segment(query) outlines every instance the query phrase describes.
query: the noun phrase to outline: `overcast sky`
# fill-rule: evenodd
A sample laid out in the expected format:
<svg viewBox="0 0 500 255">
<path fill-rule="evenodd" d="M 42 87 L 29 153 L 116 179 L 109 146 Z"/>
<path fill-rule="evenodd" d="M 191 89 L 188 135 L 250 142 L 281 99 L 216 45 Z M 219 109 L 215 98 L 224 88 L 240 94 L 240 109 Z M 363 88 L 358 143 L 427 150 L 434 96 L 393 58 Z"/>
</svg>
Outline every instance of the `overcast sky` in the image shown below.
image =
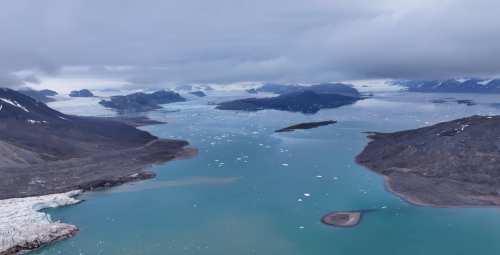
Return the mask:
<svg viewBox="0 0 500 255">
<path fill-rule="evenodd" d="M 397 0 L 301 0 L 183 0 L 179 1 L 167 0 L 155 1 L 95 0 L 49 1 L 0 0 L 0 87 L 32 86 L 37 88 L 48 87 L 58 89 L 81 88 L 120 87 L 129 89 L 187 84 L 231 84 L 247 82 L 311 83 L 361 79 L 417 79 L 459 77 L 498 77 L 500 73 L 500 1 L 492 0 L 411 1 Z"/>
</svg>

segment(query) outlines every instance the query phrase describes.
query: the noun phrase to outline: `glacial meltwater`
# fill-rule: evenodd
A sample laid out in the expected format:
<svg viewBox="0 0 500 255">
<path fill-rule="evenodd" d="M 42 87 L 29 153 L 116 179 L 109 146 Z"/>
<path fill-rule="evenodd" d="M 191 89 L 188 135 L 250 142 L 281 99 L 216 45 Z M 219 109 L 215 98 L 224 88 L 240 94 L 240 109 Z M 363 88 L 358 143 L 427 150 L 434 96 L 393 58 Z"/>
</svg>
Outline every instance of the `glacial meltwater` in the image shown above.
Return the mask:
<svg viewBox="0 0 500 255">
<path fill-rule="evenodd" d="M 269 254 L 306 255 L 325 254 L 353 255 L 364 254 L 376 255 L 401 254 L 500 254 L 500 210 L 496 208 L 442 208 L 413 206 L 384 189 L 384 178 L 354 163 L 354 159 L 368 142 L 365 131 L 390 132 L 417 128 L 476 114 L 495 115 L 500 112 L 500 98 L 496 95 L 394 93 L 380 94 L 352 105 L 333 109 L 323 109 L 313 115 L 272 110 L 252 112 L 216 110 L 206 102 L 253 96 L 247 95 L 223 96 L 222 92 L 213 92 L 204 98 L 190 97 L 187 102 L 164 105 L 165 108 L 145 114 L 151 118 L 169 123 L 140 127 L 161 138 L 188 140 L 191 147 L 199 149 L 199 155 L 192 159 L 168 162 L 151 168 L 158 176 L 154 179 L 85 193 L 77 198 L 87 200 L 77 205 L 47 210 L 52 219 L 75 225 L 82 230 L 74 237 L 44 247 L 29 254 L 207 254 L 220 255 Z M 359 225 L 349 228 L 342 228 L 325 225 L 319 220 L 332 211 L 373 210 L 363 215 Z M 325 120 L 338 120 L 336 124 L 305 130 L 276 134 L 275 130 L 300 123 Z M 99 115 L 96 103 L 89 101 L 89 110 L 69 108 L 71 101 L 53 105 L 57 109 L 70 114 Z M 477 105 L 458 104 L 455 99 L 469 99 L 477 101 Z M 431 102 L 442 98 L 452 98 L 439 103 Z"/>
</svg>

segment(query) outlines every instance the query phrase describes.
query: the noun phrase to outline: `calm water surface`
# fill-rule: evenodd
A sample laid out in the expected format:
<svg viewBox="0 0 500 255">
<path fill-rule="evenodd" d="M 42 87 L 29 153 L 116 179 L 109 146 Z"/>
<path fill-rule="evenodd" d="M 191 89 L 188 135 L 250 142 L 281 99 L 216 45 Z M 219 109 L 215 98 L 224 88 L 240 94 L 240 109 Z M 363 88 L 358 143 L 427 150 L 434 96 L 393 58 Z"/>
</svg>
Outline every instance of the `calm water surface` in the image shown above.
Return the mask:
<svg viewBox="0 0 500 255">
<path fill-rule="evenodd" d="M 230 97 L 216 94 L 202 99 L 191 97 L 189 102 L 166 105 L 166 109 L 149 113 L 149 117 L 169 123 L 142 128 L 162 138 L 190 140 L 191 146 L 199 149 L 199 155 L 191 160 L 176 161 L 151 168 L 158 175 L 155 179 L 87 193 L 78 197 L 87 201 L 75 206 L 46 210 L 54 219 L 73 224 L 82 230 L 77 236 L 45 247 L 30 254 L 291 254 L 385 254 L 500 254 L 500 210 L 488 208 L 436 208 L 412 206 L 384 189 L 383 178 L 353 163 L 355 156 L 360 153 L 368 141 L 363 131 L 389 132 L 431 125 L 439 122 L 477 114 L 499 114 L 499 96 L 446 94 L 389 93 L 342 108 L 322 110 L 314 115 L 276 111 L 240 112 L 215 110 L 206 102 L 224 100 Z M 351 228 L 339 228 L 323 225 L 320 218 L 331 211 L 374 210 L 364 215 L 360 224 Z M 339 120 L 337 124 L 307 130 L 276 134 L 274 130 L 298 123 L 321 120 Z M 436 104 L 428 101 L 445 97 L 476 100 L 479 104 L 474 106 L 459 105 L 455 102 Z M 72 109 L 59 102 L 58 110 Z M 98 115 L 95 106 L 86 113 Z"/>
</svg>

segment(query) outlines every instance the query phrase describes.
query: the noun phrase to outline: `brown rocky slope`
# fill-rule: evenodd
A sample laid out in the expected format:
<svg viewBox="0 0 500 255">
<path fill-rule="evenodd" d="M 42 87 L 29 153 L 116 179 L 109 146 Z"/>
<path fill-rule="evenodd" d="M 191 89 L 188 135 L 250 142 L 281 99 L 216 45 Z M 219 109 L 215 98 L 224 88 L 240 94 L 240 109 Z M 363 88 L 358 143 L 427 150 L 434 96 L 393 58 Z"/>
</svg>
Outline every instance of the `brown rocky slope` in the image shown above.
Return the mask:
<svg viewBox="0 0 500 255">
<path fill-rule="evenodd" d="M 439 206 L 500 206 L 500 116 L 473 116 L 417 129 L 391 133 L 371 133 L 368 137 L 372 140 L 356 158 L 357 163 L 385 177 L 388 190 L 399 195 L 414 205 Z"/>
</svg>

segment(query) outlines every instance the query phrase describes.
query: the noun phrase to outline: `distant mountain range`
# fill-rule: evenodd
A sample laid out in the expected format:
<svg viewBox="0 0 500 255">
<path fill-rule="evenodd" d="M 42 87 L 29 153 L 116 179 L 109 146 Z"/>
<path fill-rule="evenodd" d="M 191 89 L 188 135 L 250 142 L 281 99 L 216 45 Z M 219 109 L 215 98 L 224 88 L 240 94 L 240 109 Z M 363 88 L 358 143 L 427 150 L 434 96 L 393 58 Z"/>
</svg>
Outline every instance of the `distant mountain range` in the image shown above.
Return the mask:
<svg viewBox="0 0 500 255">
<path fill-rule="evenodd" d="M 213 88 L 208 85 L 201 85 L 197 86 L 187 85 L 182 85 L 175 88 L 176 91 L 184 91 L 188 92 L 193 91 L 210 91 L 214 90 Z"/>
<path fill-rule="evenodd" d="M 74 90 L 76 91 L 70 91 L 72 92 L 68 95 L 71 97 L 94 97 L 93 93 L 92 93 L 87 89 L 83 89 L 78 91 Z"/>
<path fill-rule="evenodd" d="M 461 78 L 461 79 L 441 79 L 431 80 L 405 80 L 389 81 L 385 84 L 392 85 L 398 85 L 407 88 L 407 91 L 417 92 L 450 93 L 500 93 L 500 79 L 480 79 L 476 78 L 466 79 Z"/>
<path fill-rule="evenodd" d="M 52 93 L 58 94 L 54 91 L 46 90 L 38 91 L 28 88 L 21 88 L 23 89 L 19 89 L 18 92 L 25 95 L 33 98 L 38 101 L 45 103 L 53 102 L 57 100 L 54 99 L 46 96 L 49 95 L 55 95 Z"/>
<path fill-rule="evenodd" d="M 285 94 L 295 92 L 299 92 L 312 91 L 319 94 L 335 94 L 352 97 L 361 97 L 361 94 L 351 85 L 344 84 L 340 83 L 324 83 L 313 85 L 307 86 L 292 84 L 288 85 L 280 84 L 268 83 L 256 89 L 258 93 L 259 92 L 271 92 L 277 94 Z"/>
<path fill-rule="evenodd" d="M 103 89 L 98 92 L 121 92 L 121 90 L 117 89 L 105 88 L 107 89 Z"/>
</svg>

